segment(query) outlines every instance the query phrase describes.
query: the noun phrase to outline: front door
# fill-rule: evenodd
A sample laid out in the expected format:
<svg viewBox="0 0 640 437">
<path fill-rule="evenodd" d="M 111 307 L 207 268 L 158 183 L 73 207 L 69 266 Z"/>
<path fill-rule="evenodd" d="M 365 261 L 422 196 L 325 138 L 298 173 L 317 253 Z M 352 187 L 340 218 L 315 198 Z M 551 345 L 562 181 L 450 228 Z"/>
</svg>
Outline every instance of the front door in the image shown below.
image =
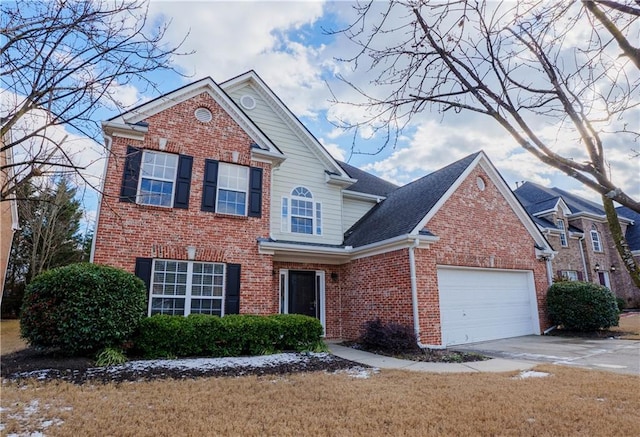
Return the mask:
<svg viewBox="0 0 640 437">
<path fill-rule="evenodd" d="M 316 271 L 296 271 L 290 270 L 288 276 L 289 280 L 288 289 L 288 305 L 287 312 L 290 314 L 301 314 L 311 316 L 316 318 L 320 318 L 319 291 L 317 288 Z"/>
<path fill-rule="evenodd" d="M 599 279 L 599 283 L 604 286 L 608 288 L 612 288 L 610 286 L 609 276 L 608 272 L 598 272 Z"/>
</svg>

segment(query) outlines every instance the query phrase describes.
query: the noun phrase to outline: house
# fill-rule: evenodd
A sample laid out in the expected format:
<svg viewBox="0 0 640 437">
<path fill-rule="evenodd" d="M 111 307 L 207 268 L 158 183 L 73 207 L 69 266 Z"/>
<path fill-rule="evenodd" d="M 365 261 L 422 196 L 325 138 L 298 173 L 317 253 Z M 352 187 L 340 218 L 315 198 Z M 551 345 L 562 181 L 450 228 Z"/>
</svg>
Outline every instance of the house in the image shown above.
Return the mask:
<svg viewBox="0 0 640 437">
<path fill-rule="evenodd" d="M 18 215 L 17 202 L 14 194 L 9 194 L 5 196 L 3 194 L 0 199 L 0 300 L 4 293 L 4 286 L 9 258 L 12 246 L 14 233 L 20 229 Z M 13 182 L 14 174 L 12 165 L 13 161 L 12 148 L 4 150 L 0 150 L 0 181 L 0 193 L 4 193 L 9 188 Z M 4 139 L 0 139 L 0 144 L 4 144 Z"/>
<path fill-rule="evenodd" d="M 623 265 L 608 227 L 605 211 L 602 206 L 558 188 L 547 188 L 531 182 L 526 182 L 513 191 L 557 252 L 552 262 L 554 277 L 572 280 L 581 280 L 593 282 L 609 287 L 616 296 L 625 300 L 627 307 L 640 307 L 640 290 L 635 285 Z M 636 257 L 640 257 L 640 228 L 639 215 L 628 208 L 617 208 L 620 224 Z"/>
<path fill-rule="evenodd" d="M 413 326 L 422 345 L 437 347 L 498 338 L 540 333 L 549 326 L 545 310 L 545 294 L 551 279 L 547 267 L 554 253 L 541 231 L 520 204 L 484 152 L 475 153 L 400 188 L 352 166 L 336 161 L 253 70 L 220 84 L 206 77 L 102 123 L 109 151 L 91 261 L 130 270 L 144 280 L 149 290 L 148 314 L 300 313 L 319 318 L 328 338 L 356 339 L 364 322 L 377 318 Z"/>
</svg>

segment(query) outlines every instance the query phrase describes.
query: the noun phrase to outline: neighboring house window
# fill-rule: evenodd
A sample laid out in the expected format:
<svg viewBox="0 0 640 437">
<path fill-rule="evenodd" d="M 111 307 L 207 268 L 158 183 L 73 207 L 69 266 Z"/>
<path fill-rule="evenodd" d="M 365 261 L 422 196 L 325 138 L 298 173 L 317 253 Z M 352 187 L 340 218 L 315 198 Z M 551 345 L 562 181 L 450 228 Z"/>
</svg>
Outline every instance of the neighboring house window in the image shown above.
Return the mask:
<svg viewBox="0 0 640 437">
<path fill-rule="evenodd" d="M 592 248 L 594 252 L 602 252 L 602 247 L 600 235 L 595 226 L 594 224 L 591 231 L 590 232 L 592 244 Z"/>
<path fill-rule="evenodd" d="M 248 186 L 249 182 L 249 168 L 244 166 L 229 164 L 220 162 L 218 171 L 217 200 L 216 212 L 227 214 L 240 215 L 246 215 Z"/>
<path fill-rule="evenodd" d="M 291 198 L 283 197 L 281 213 L 282 221 L 282 232 L 288 232 L 314 235 L 322 235 L 322 210 L 320 202 L 314 202 L 312 193 L 306 187 L 295 187 L 291 193 Z"/>
<path fill-rule="evenodd" d="M 178 157 L 177 155 L 158 152 L 144 151 L 141 164 L 138 194 L 138 204 L 170 207 L 173 203 L 175 180 L 177 171 Z"/>
<path fill-rule="evenodd" d="M 578 281 L 579 279 L 578 272 L 576 271 L 571 271 L 567 270 L 561 272 L 562 278 L 569 281 Z"/>
<path fill-rule="evenodd" d="M 185 155 L 180 155 L 141 149 L 129 146 L 126 154 L 120 197 L 120 201 L 139 204 L 187 209 L 189 205 L 190 188 L 193 157 Z"/>
<path fill-rule="evenodd" d="M 151 284 L 151 299 L 149 315 L 157 314 L 180 315 L 196 314 L 223 315 L 223 305 L 225 281 L 225 265 L 218 263 L 207 263 L 188 261 L 154 260 Z"/>
<path fill-rule="evenodd" d="M 205 169 L 203 181 L 203 189 L 201 210 L 204 211 L 243 216 L 256 217 L 261 217 L 262 191 L 262 169 L 257 167 L 249 167 L 206 159 L 205 164 Z"/>
<path fill-rule="evenodd" d="M 560 238 L 561 246 L 566 247 L 567 247 L 567 238 L 565 230 L 565 225 L 563 220 L 557 220 L 557 226 L 560 231 Z"/>
</svg>

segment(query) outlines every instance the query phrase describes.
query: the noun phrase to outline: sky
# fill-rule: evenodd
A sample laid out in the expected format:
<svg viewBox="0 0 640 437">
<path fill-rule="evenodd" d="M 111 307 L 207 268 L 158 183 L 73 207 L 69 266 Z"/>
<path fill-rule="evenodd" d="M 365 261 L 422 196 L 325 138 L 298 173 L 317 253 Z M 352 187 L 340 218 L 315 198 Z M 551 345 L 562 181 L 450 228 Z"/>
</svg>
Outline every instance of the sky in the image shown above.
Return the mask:
<svg viewBox="0 0 640 437">
<path fill-rule="evenodd" d="M 153 78 L 160 84 L 159 93 L 167 93 L 187 83 L 209 76 L 221 83 L 251 69 L 255 71 L 335 158 L 343 160 L 395 183 L 403 185 L 480 149 L 485 151 L 511 188 L 524 181 L 531 181 L 547 186 L 556 186 L 597 201 L 598 195 L 556 170 L 543 164 L 518 146 L 515 142 L 497 123 L 485 116 L 471 113 L 442 114 L 426 110 L 409 128 L 394 147 L 388 147 L 373 155 L 380 141 L 367 140 L 336 128 L 335 123 L 340 118 L 356 121 L 361 115 L 355 107 L 331 104 L 332 97 L 347 101 L 354 95 L 335 78 L 338 73 L 346 76 L 362 87 L 372 87 L 371 78 L 338 60 L 354 53 L 354 47 L 345 38 L 326 31 L 339 29 L 353 18 L 352 4 L 348 2 L 294 1 L 202 1 L 192 2 L 155 0 L 150 3 L 149 16 L 154 24 L 170 20 L 167 43 L 176 44 L 187 35 L 182 50 L 193 54 L 174 58 L 174 66 L 187 77 L 172 73 L 162 73 Z M 632 147 L 638 150 L 638 144 L 611 141 L 608 151 L 614 183 L 620 184 L 632 196 L 640 198 L 639 168 L 640 159 L 630 160 Z M 143 94 L 130 84 L 121 84 L 116 91 L 124 105 L 133 107 L 155 97 L 159 94 Z M 86 192 L 85 202 L 89 219 L 95 216 L 96 202 L 94 196 Z M 556 143 L 562 142 L 561 133 L 550 126 L 540 133 L 552 137 Z M 91 167 L 98 175 L 103 170 L 103 164 L 97 162 Z M 117 115 L 116 111 L 103 113 L 106 119 Z"/>
</svg>

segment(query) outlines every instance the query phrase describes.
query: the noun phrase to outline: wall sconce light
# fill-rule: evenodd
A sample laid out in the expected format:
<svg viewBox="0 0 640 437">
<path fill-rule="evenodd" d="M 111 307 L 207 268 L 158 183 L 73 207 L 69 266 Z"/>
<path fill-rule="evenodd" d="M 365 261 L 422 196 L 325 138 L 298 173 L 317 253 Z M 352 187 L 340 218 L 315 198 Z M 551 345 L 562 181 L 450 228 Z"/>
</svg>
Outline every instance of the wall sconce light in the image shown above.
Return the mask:
<svg viewBox="0 0 640 437">
<path fill-rule="evenodd" d="M 232 161 L 235 163 L 237 163 L 239 158 L 239 152 L 237 151 L 233 151 L 231 152 L 232 156 Z"/>
<path fill-rule="evenodd" d="M 330 276 L 333 281 L 337 281 L 338 279 L 338 273 L 334 272 L 332 272 Z"/>
<path fill-rule="evenodd" d="M 168 142 L 167 138 L 159 138 L 159 149 L 162 151 L 166 150 L 167 142 Z"/>
<path fill-rule="evenodd" d="M 599 263 L 596 263 L 594 267 L 594 269 L 597 273 L 598 272 L 600 271 L 600 267 Z"/>
<path fill-rule="evenodd" d="M 188 246 L 187 249 L 188 260 L 194 260 L 196 256 L 196 247 L 194 246 Z"/>
<path fill-rule="evenodd" d="M 611 265 L 610 270 L 611 273 L 615 273 L 616 271 L 616 267 L 615 265 Z"/>
<path fill-rule="evenodd" d="M 276 272 L 277 273 L 275 269 L 272 269 L 272 276 L 276 276 Z"/>
</svg>

